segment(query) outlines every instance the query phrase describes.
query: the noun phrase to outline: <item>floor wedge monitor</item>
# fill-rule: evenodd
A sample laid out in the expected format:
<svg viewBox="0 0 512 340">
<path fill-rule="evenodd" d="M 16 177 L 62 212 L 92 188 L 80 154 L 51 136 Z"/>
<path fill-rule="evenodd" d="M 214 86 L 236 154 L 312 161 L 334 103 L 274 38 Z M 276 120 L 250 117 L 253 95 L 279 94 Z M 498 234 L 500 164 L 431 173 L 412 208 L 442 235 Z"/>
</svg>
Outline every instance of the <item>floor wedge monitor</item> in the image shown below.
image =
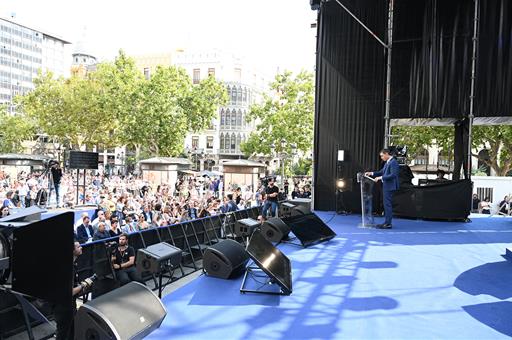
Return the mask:
<svg viewBox="0 0 512 340">
<path fill-rule="evenodd" d="M 335 237 L 337 234 L 314 213 L 303 215 L 298 215 L 282 219 L 290 228 L 292 232 L 299 240 L 304 247 L 307 247 L 316 243 L 327 241 Z"/>
<path fill-rule="evenodd" d="M 208 276 L 225 279 L 237 276 L 244 271 L 249 258 L 243 246 L 234 240 L 226 239 L 206 249 L 203 258 L 203 269 Z"/>
<path fill-rule="evenodd" d="M 165 308 L 158 297 L 147 287 L 137 282 L 130 283 L 90 301 L 81 306 L 78 310 L 75 319 L 75 339 L 86 340 L 129 340 L 142 339 L 155 330 L 159 328 L 167 313 Z"/>
<path fill-rule="evenodd" d="M 279 242 L 284 239 L 287 239 L 290 231 L 290 228 L 285 224 L 281 218 L 270 218 L 264 222 L 261 228 L 261 232 L 266 239 L 272 242 Z"/>
</svg>

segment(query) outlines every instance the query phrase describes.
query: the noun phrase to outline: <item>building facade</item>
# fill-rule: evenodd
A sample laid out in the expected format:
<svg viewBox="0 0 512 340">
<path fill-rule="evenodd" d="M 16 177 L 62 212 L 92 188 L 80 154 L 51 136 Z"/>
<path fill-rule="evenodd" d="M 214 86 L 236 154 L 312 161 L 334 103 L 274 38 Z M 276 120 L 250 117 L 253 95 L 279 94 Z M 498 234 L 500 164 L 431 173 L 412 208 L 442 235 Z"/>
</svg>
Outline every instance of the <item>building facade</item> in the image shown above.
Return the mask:
<svg viewBox="0 0 512 340">
<path fill-rule="evenodd" d="M 197 170 L 209 170 L 216 169 L 225 160 L 242 158 L 243 154 L 240 148 L 241 143 L 246 140 L 255 127 L 255 122 L 248 122 L 246 118 L 250 110 L 250 106 L 259 101 L 266 85 L 265 77 L 260 73 L 234 54 L 218 50 L 203 51 L 199 50 L 178 50 L 170 54 L 166 54 L 164 58 L 153 58 L 149 56 L 143 56 L 135 57 L 137 66 L 148 78 L 158 62 L 163 60 L 185 69 L 191 78 L 193 83 L 197 84 L 209 76 L 213 76 L 219 81 L 225 84 L 229 98 L 227 105 L 219 108 L 217 116 L 207 130 L 196 133 L 191 132 L 187 134 L 184 147 L 193 163 L 193 168 Z"/>
<path fill-rule="evenodd" d="M 4 19 L 0 18 L 0 104 L 8 104 L 10 113 L 15 113 L 16 109 L 13 103 L 14 96 L 25 94 L 34 88 L 34 81 L 39 71 L 50 71 L 57 76 L 66 76 L 68 73 L 68 59 L 67 46 L 71 43 L 63 39 L 37 29 L 27 27 L 9 19 Z"/>
</svg>

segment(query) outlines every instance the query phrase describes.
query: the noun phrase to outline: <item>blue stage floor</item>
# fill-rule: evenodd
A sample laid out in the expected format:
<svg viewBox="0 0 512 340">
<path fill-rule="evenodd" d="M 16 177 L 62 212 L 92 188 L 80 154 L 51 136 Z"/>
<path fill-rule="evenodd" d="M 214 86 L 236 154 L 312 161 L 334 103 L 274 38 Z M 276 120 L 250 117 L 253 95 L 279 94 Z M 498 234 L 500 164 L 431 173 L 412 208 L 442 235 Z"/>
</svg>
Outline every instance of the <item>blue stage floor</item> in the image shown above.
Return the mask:
<svg viewBox="0 0 512 340">
<path fill-rule="evenodd" d="M 512 264 L 501 257 L 506 247 L 512 245 L 512 219 L 506 218 L 474 217 L 472 223 L 395 220 L 392 230 L 361 229 L 357 227 L 360 220 L 358 216 L 335 216 L 331 213 L 318 213 L 339 234 L 334 240 L 305 249 L 289 245 L 279 245 L 280 249 L 291 258 L 293 271 L 293 292 L 291 296 L 243 295 L 239 293 L 241 279 L 228 281 L 202 276 L 163 299 L 169 312 L 160 329 L 151 334 L 148 339 L 374 339 L 495 339 L 512 337 Z"/>
</svg>

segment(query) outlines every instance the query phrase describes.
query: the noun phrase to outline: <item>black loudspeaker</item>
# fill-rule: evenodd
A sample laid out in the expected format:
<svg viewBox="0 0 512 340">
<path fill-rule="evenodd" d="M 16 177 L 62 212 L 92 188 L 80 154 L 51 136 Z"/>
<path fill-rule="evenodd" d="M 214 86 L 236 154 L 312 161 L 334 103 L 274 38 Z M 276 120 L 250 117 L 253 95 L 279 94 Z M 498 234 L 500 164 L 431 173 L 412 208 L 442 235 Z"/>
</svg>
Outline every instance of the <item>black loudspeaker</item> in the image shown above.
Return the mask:
<svg viewBox="0 0 512 340">
<path fill-rule="evenodd" d="M 283 218 L 290 217 L 293 209 L 296 205 L 293 204 L 288 202 L 283 202 L 285 203 L 281 203 L 279 207 L 279 217 Z"/>
<path fill-rule="evenodd" d="M 109 340 L 142 339 L 158 328 L 159 328 L 167 313 L 165 307 L 154 293 L 147 287 L 137 282 L 132 282 L 101 296 L 86 303 L 79 308 L 75 317 L 75 339 L 86 340 Z"/>
<path fill-rule="evenodd" d="M 307 198 L 294 198 L 296 199 L 288 200 L 288 203 L 290 203 L 296 206 L 301 206 L 307 209 L 308 213 L 311 213 L 311 199 Z"/>
<path fill-rule="evenodd" d="M 282 240 L 287 238 L 290 231 L 290 228 L 279 218 L 271 218 L 264 222 L 261 228 L 261 232 L 266 239 L 272 242 L 279 242 Z"/>
<path fill-rule="evenodd" d="M 240 219 L 236 221 L 235 226 L 235 232 L 236 236 L 242 237 L 247 236 L 251 236 L 255 229 L 260 226 L 260 222 L 256 220 L 251 218 L 246 218 L 244 219 Z"/>
<path fill-rule="evenodd" d="M 203 258 L 203 268 L 207 275 L 210 276 L 225 279 L 232 277 L 234 277 L 243 272 L 248 261 L 249 257 L 244 247 L 234 240 L 226 239 L 206 249 Z"/>
<path fill-rule="evenodd" d="M 174 268 L 178 267 L 181 262 L 182 256 L 182 250 L 165 242 L 161 242 L 150 246 L 144 249 L 139 249 L 136 258 L 136 268 L 139 273 L 146 272 L 153 274 L 159 272 L 163 265 L 168 265 Z"/>
<path fill-rule="evenodd" d="M 304 206 L 300 205 L 296 206 L 291 210 L 291 217 L 297 216 L 301 216 L 311 214 L 311 213 L 310 209 Z"/>
</svg>

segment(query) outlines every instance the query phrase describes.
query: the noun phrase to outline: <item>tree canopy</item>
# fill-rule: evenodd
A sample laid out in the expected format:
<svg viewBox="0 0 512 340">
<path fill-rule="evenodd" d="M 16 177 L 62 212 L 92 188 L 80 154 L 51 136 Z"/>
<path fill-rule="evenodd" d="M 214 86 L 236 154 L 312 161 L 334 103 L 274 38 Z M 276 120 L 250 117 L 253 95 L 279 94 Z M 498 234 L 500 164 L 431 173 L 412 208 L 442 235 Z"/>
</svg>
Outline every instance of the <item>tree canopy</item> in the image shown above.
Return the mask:
<svg viewBox="0 0 512 340">
<path fill-rule="evenodd" d="M 255 120 L 257 125 L 255 130 L 241 146 L 242 151 L 248 156 L 255 154 L 271 155 L 271 147 L 273 143 L 277 152 L 291 152 L 291 145 L 295 143 L 298 151 L 305 153 L 311 150 L 313 141 L 314 107 L 314 77 L 312 73 L 303 71 L 294 76 L 291 72 L 286 71 L 275 76 L 274 81 L 270 83 L 270 94 L 264 94 L 264 103 L 253 105 L 247 118 L 250 121 Z M 286 142 L 283 150 L 280 142 L 283 138 Z"/>
<path fill-rule="evenodd" d="M 122 145 L 126 145 L 135 149 L 138 155 L 142 152 L 154 156 L 176 156 L 182 151 L 184 138 L 188 131 L 199 131 L 208 127 L 217 112 L 218 106 L 225 104 L 227 96 L 224 86 L 211 77 L 194 86 L 185 70 L 174 66 L 162 66 L 148 79 L 144 78 L 133 60 L 120 51 L 114 62 L 99 63 L 94 72 L 90 72 L 84 77 L 74 75 L 67 79 L 61 78 L 55 79 L 51 73 L 40 73 L 35 82 L 35 89 L 25 95 L 15 98 L 21 109 L 30 120 L 34 121 L 41 131 L 60 140 L 66 140 L 74 148 L 97 145 L 106 148 Z"/>
</svg>

